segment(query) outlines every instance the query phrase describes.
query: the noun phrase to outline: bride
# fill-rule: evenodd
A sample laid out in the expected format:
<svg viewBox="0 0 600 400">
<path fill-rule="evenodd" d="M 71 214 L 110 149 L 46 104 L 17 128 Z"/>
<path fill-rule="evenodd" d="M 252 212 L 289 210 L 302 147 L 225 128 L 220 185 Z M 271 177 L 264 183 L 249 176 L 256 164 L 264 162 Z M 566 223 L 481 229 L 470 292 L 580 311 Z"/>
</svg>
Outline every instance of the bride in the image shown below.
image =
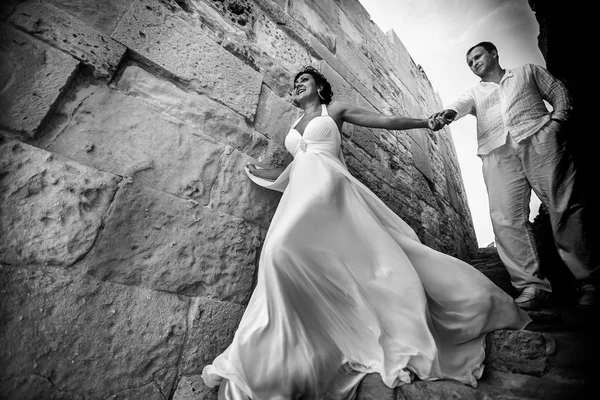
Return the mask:
<svg viewBox="0 0 600 400">
<path fill-rule="evenodd" d="M 443 126 L 439 121 L 378 114 L 332 99 L 332 89 L 326 78 L 312 67 L 305 67 L 294 78 L 293 96 L 305 113 L 293 125 L 285 140 L 285 147 L 295 158 L 286 168 L 263 169 L 249 164 L 244 170 L 255 184 L 284 192 L 266 235 L 259 263 L 257 284 L 230 346 L 202 371 L 206 386 L 219 388 L 219 400 L 306 400 L 353 399 L 360 380 L 370 373 L 378 373 L 389 388 L 419 380 L 452 379 L 475 387 L 483 371 L 485 334 L 498 329 L 523 329 L 531 320 L 515 303 L 512 298 L 471 265 L 421 244 L 413 229 L 392 211 L 365 186 L 348 172 L 341 151 L 341 130 L 344 122 L 367 127 L 400 130 L 419 128 L 438 130 Z"/>
</svg>

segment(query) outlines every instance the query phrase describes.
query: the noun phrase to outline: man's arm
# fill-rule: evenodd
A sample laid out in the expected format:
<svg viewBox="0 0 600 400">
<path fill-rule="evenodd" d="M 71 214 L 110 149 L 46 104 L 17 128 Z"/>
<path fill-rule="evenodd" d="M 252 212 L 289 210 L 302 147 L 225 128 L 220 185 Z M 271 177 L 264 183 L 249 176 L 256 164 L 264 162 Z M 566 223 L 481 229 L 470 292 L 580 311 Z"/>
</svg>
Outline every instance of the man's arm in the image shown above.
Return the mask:
<svg viewBox="0 0 600 400">
<path fill-rule="evenodd" d="M 456 100 L 455 102 L 448 105 L 442 110 L 435 114 L 436 118 L 441 119 L 445 124 L 449 124 L 454 121 L 459 119 L 469 114 L 475 115 L 475 101 L 471 91 L 467 91 Z"/>
<path fill-rule="evenodd" d="M 565 84 L 554 76 L 544 68 L 540 66 L 532 64 L 533 71 L 533 75 L 541 95 L 543 99 L 552 105 L 553 109 L 551 119 L 560 122 L 566 122 L 572 109 L 572 101 L 571 96 Z"/>
</svg>

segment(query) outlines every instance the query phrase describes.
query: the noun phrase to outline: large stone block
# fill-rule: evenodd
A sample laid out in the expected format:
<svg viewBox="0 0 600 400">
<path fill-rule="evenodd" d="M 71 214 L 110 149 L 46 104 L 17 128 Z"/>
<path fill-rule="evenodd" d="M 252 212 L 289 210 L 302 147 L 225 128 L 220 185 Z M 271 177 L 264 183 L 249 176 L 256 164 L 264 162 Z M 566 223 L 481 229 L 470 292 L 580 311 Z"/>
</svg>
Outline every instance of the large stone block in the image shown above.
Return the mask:
<svg viewBox="0 0 600 400">
<path fill-rule="evenodd" d="M 400 399 L 405 400 L 447 400 L 451 399 L 456 400 L 492 400 L 484 394 L 477 393 L 476 389 L 454 381 L 417 381 L 410 384 L 401 386 L 399 389 L 401 395 Z"/>
<path fill-rule="evenodd" d="M 193 375 L 185 375 L 180 378 L 176 391 L 173 396 L 172 400 L 217 400 L 218 396 L 218 387 L 214 388 L 209 388 L 204 384 L 204 380 L 200 374 Z"/>
<path fill-rule="evenodd" d="M 338 16 L 340 23 L 340 28 L 346 37 L 353 42 L 358 45 L 362 44 L 365 40 L 365 31 L 362 26 L 362 24 L 357 24 L 355 19 L 349 16 L 340 8 L 338 11 Z"/>
<path fill-rule="evenodd" d="M 373 86 L 373 78 L 368 66 L 368 60 L 357 49 L 355 44 L 349 41 L 344 37 L 343 37 L 337 41 L 336 55 L 341 64 L 348 66 L 351 66 L 350 71 L 354 76 L 367 90 L 371 90 Z"/>
<path fill-rule="evenodd" d="M 327 13 L 327 6 L 316 6 L 315 0 L 294 0 L 289 2 L 288 13 L 322 42 L 330 51 L 335 52 L 336 46 L 336 36 L 335 32 L 337 28 L 332 29 L 330 26 L 337 27 L 339 24 L 337 12 L 334 12 L 332 8 Z M 330 3 L 329 7 L 336 7 L 338 6 Z"/>
<path fill-rule="evenodd" d="M 238 119 L 228 120 L 227 113 L 218 114 L 219 108 L 212 105 L 203 108 L 207 115 L 202 116 L 205 126 L 201 128 L 185 124 L 180 120 L 172 118 L 149 107 L 134 98 L 103 86 L 93 88 L 80 102 L 72 114 L 64 112 L 69 121 L 47 149 L 87 165 L 122 176 L 133 177 L 138 181 L 155 188 L 178 196 L 191 198 L 204 205 L 208 203 L 213 182 L 216 178 L 219 158 L 225 146 L 201 133 L 206 128 L 237 134 Z M 202 110 L 199 102 L 198 108 Z"/>
<path fill-rule="evenodd" d="M 291 85 L 291 75 L 302 65 L 311 64 L 309 49 L 302 36 L 311 34 L 302 30 L 295 21 L 278 6 L 267 0 L 255 2 L 248 0 L 225 0 L 221 1 L 194 2 L 193 14 L 188 17 L 210 37 L 228 51 L 263 75 L 263 81 L 280 96 L 285 96 Z M 196 24 L 197 19 L 202 24 Z"/>
<path fill-rule="evenodd" d="M 72 15 L 89 26 L 93 27 L 106 35 L 110 35 L 113 31 L 122 17 L 132 3 L 128 1 L 116 0 L 44 0 L 51 3 Z"/>
<path fill-rule="evenodd" d="M 280 26 L 265 15 L 261 13 L 254 24 L 252 34 L 252 40 L 250 48 L 253 55 L 253 60 L 256 64 L 264 76 L 264 82 L 270 86 L 279 96 L 285 96 L 293 84 L 292 80 L 294 75 L 302 66 L 311 64 L 312 60 L 309 55 L 309 51 L 282 30 Z"/>
<path fill-rule="evenodd" d="M 350 84 L 346 78 L 350 73 L 341 63 L 337 62 L 333 65 L 331 65 L 327 62 L 321 61 L 318 66 L 319 71 L 325 76 L 332 87 L 334 100 L 346 102 L 358 106 L 359 101 L 356 89 Z M 336 66 L 340 67 L 342 74 L 336 67 Z M 342 75 L 343 72 L 346 75 Z"/>
<path fill-rule="evenodd" d="M 194 128 L 191 133 L 210 136 L 220 143 L 227 144 L 242 151 L 246 150 L 252 143 L 252 130 L 244 118 L 237 113 L 204 95 L 193 92 L 185 91 L 169 81 L 153 75 L 136 65 L 130 65 L 124 69 L 116 85 L 118 89 L 148 105 L 152 109 L 182 121 Z"/>
<path fill-rule="evenodd" d="M 539 332 L 527 331 L 515 331 L 501 330 L 495 332 L 487 337 L 487 347 L 485 363 L 495 370 L 518 373 L 537 376 L 541 376 L 546 370 L 548 366 L 549 358 L 556 350 L 556 343 L 552 337 Z"/>
<path fill-rule="evenodd" d="M 188 338 L 183 353 L 183 357 L 181 365 L 181 372 L 185 375 L 199 373 L 230 345 L 246 307 L 236 304 L 203 298 L 193 301 L 193 317 L 189 331 Z"/>
<path fill-rule="evenodd" d="M 192 200 L 187 200 L 135 183 L 125 185 L 118 193 L 104 228 L 93 249 L 81 264 L 82 268 L 99 279 L 128 285 L 132 285 L 191 296 L 204 296 L 237 303 L 244 303 L 248 301 L 252 289 L 260 240 L 260 230 L 241 219 L 208 208 L 195 205 Z"/>
<path fill-rule="evenodd" d="M 186 21 L 158 0 L 136 0 L 113 33 L 112 37 L 146 59 L 166 70 L 191 86 L 194 90 L 207 95 L 230 107 L 251 121 L 255 112 L 262 82 L 262 76 L 242 61 L 228 52 L 209 38 L 201 29 Z"/>
<path fill-rule="evenodd" d="M 392 65 L 396 65 L 396 71 L 402 82 L 408 89 L 408 91 L 414 95 L 416 95 L 418 91 L 418 86 L 416 66 L 410 55 L 400 39 L 392 29 L 386 35 L 395 51 L 391 54 L 394 56 L 391 61 Z"/>
<path fill-rule="evenodd" d="M 7 17 L 11 14 L 18 5 L 19 4 L 21 0 L 5 0 L 0 3 L 0 19 L 4 20 Z"/>
<path fill-rule="evenodd" d="M 422 130 L 415 130 L 411 136 L 414 140 L 411 147 L 414 163 L 415 167 L 430 181 L 433 181 L 434 173 L 431 165 L 430 158 L 430 153 L 426 135 L 425 136 Z"/>
<path fill-rule="evenodd" d="M 185 338 L 189 301 L 174 295 L 67 275 L 56 268 L 33 268 L 0 266 L 0 313 L 2 317 L 2 328 L 0 332 L 0 398 L 7 399 L 139 399 L 158 400 L 174 390 L 178 364 Z"/>
<path fill-rule="evenodd" d="M 383 382 L 380 375 L 377 373 L 373 373 L 367 375 L 361 382 L 358 387 L 356 395 L 356 400 L 396 400 L 395 390 L 386 386 Z"/>
<path fill-rule="evenodd" d="M 270 190 L 257 185 L 250 180 L 243 169 L 247 163 L 256 163 L 250 157 L 237 151 L 232 150 L 225 153 L 220 162 L 219 174 L 211 193 L 211 207 L 243 219 L 251 223 L 265 228 L 269 226 L 281 196 L 280 192 Z"/>
<path fill-rule="evenodd" d="M 254 128 L 261 133 L 278 143 L 283 145 L 286 136 L 290 130 L 291 126 L 301 114 L 301 110 L 290 103 L 281 98 L 266 86 L 263 86 L 255 119 Z"/>
<path fill-rule="evenodd" d="M 305 26 L 298 22 L 287 13 L 287 7 L 289 0 L 252 0 L 265 14 L 271 20 L 284 32 L 291 38 L 307 49 L 308 52 L 312 55 L 316 54 L 311 43 L 316 37 L 308 31 Z"/>
<path fill-rule="evenodd" d="M 46 151 L 19 142 L 11 142 L 0 147 L 0 200 L 2 207 L 0 214 L 0 262 L 11 264 L 46 264 L 68 267 L 87 253 L 93 244 L 100 229 L 117 187 L 118 177 L 57 157 Z"/>
<path fill-rule="evenodd" d="M 40 1 L 22 3 L 11 17 L 11 22 L 26 32 L 73 56 L 84 64 L 91 67 L 95 77 L 110 80 L 127 49 L 109 37 L 95 30 L 85 23 L 74 18 L 57 8 Z"/>
<path fill-rule="evenodd" d="M 72 57 L 4 24 L 0 24 L 0 86 L 3 90 L 0 94 L 0 125 L 11 131 L 17 132 L 26 139 L 34 138 L 39 127 L 49 115 L 62 92 L 68 85 L 78 68 L 78 61 Z"/>
</svg>

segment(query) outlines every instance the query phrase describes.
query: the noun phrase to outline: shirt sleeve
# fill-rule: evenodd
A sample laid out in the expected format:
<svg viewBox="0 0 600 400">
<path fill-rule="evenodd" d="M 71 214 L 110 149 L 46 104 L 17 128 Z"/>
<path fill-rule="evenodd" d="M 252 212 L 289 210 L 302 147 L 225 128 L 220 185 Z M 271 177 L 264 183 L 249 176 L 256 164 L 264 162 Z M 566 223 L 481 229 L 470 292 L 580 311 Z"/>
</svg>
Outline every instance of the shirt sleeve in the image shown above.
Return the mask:
<svg viewBox="0 0 600 400">
<path fill-rule="evenodd" d="M 475 115 L 475 103 L 471 91 L 467 91 L 460 96 L 455 102 L 449 104 L 443 109 L 449 109 L 455 111 L 457 114 L 454 120 L 457 120 L 469 114 Z"/>
<path fill-rule="evenodd" d="M 563 121 L 567 120 L 572 109 L 572 100 L 569 91 L 564 83 L 552 75 L 544 68 L 540 66 L 532 64 L 533 71 L 533 75 L 541 95 L 544 100 L 545 100 L 553 106 L 552 119 Z"/>
</svg>

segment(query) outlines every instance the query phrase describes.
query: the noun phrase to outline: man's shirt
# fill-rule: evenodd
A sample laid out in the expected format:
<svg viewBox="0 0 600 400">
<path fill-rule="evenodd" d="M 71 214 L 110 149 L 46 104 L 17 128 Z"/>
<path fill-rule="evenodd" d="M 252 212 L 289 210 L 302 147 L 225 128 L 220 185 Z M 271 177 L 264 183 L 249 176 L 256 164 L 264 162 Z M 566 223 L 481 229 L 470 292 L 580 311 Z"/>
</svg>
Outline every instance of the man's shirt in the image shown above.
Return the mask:
<svg viewBox="0 0 600 400">
<path fill-rule="evenodd" d="M 572 107 L 569 93 L 565 85 L 559 80 L 554 77 L 544 68 L 533 64 L 527 64 L 506 71 L 499 84 L 492 82 L 481 82 L 466 92 L 455 102 L 444 108 L 457 111 L 456 120 L 468 114 L 474 115 L 477 120 L 478 155 L 483 155 L 505 144 L 508 134 L 518 143 L 539 131 L 551 118 L 561 121 L 566 121 Z M 553 113 L 548 110 L 543 100 L 547 101 L 553 108 Z"/>
</svg>

